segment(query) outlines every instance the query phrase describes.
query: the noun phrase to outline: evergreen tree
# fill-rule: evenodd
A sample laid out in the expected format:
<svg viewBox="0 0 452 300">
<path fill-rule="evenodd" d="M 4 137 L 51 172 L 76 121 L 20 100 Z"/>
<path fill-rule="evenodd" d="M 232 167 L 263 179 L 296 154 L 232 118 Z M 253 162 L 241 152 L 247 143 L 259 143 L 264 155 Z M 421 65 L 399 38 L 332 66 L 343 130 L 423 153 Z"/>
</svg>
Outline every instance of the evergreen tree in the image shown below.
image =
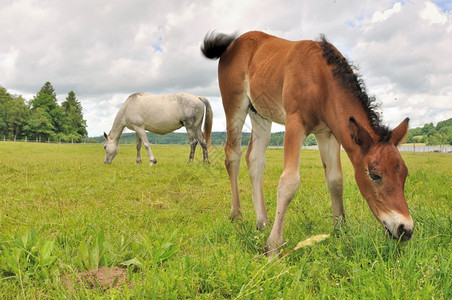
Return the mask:
<svg viewBox="0 0 452 300">
<path fill-rule="evenodd" d="M 86 122 L 87 121 L 83 119 L 83 115 L 81 103 L 78 101 L 74 92 L 70 91 L 67 98 L 62 104 L 62 110 L 65 117 L 66 122 L 65 133 L 68 138 L 73 142 L 74 141 L 80 142 L 82 137 L 87 137 Z"/>
<path fill-rule="evenodd" d="M 46 82 L 39 92 L 37 94 L 30 102 L 31 114 L 27 129 L 32 138 L 37 138 L 47 140 L 51 138 L 55 139 L 56 135 L 64 131 L 65 119 L 61 107 L 57 104 L 56 94 L 53 87 L 50 82 Z M 35 126 L 39 123 L 46 127 L 41 130 Z"/>
</svg>

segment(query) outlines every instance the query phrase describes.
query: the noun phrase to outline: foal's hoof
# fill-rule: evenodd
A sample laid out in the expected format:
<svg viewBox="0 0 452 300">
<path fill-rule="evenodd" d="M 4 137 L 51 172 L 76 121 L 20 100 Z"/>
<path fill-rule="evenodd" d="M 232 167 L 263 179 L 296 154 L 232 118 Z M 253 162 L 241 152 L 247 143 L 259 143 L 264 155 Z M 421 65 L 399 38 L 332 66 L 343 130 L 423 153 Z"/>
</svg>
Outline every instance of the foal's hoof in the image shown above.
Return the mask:
<svg viewBox="0 0 452 300">
<path fill-rule="evenodd" d="M 157 164 L 157 160 L 153 159 L 155 160 L 151 160 L 150 162 L 150 166 L 152 166 L 156 164 Z"/>
<path fill-rule="evenodd" d="M 231 211 L 230 217 L 229 218 L 232 222 L 236 221 L 240 221 L 243 220 L 243 217 L 240 211 Z"/>
<path fill-rule="evenodd" d="M 138 164 L 142 164 L 142 163 L 141 159 L 140 161 L 136 161 L 135 164 L 138 165 Z"/>
<path fill-rule="evenodd" d="M 336 231 L 340 231 L 342 228 L 344 224 L 345 226 L 346 221 L 345 216 L 336 216 L 338 217 L 334 217 L 334 230 Z"/>
<path fill-rule="evenodd" d="M 271 241 L 267 240 L 264 250 L 265 250 L 265 254 L 266 254 L 269 260 L 276 258 L 278 258 L 280 255 L 280 247 L 276 245 L 277 244 L 273 241 Z"/>
<path fill-rule="evenodd" d="M 257 221 L 256 224 L 256 229 L 260 231 L 263 231 L 268 225 L 268 220 L 264 221 Z"/>
</svg>

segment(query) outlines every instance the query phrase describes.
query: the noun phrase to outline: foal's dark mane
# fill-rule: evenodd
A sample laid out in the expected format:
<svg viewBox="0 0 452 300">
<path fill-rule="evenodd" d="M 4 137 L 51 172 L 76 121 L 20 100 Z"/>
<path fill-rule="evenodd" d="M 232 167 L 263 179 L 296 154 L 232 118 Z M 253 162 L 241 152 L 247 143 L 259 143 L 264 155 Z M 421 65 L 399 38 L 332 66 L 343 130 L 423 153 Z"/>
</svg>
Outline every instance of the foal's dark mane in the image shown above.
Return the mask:
<svg viewBox="0 0 452 300">
<path fill-rule="evenodd" d="M 374 96 L 369 96 L 366 91 L 365 83 L 358 72 L 358 68 L 352 64 L 345 58 L 328 42 L 323 34 L 320 37 L 319 43 L 323 52 L 323 57 L 325 58 L 328 65 L 334 65 L 333 76 L 339 80 L 343 87 L 351 91 L 355 97 L 359 99 L 362 106 L 366 112 L 372 127 L 377 134 L 381 137 L 381 141 L 388 141 L 391 135 L 388 127 L 382 124 L 380 113 L 378 112 L 379 106 Z"/>
</svg>

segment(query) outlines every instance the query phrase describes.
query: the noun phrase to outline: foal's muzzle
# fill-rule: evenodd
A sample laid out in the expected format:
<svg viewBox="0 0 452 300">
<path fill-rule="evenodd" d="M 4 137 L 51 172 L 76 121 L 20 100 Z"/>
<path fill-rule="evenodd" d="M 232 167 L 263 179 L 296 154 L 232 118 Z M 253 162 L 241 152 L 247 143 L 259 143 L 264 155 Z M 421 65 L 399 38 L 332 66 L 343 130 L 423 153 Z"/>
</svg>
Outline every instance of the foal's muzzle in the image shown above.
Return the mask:
<svg viewBox="0 0 452 300">
<path fill-rule="evenodd" d="M 391 212 L 391 213 L 386 214 L 380 219 L 387 233 L 391 235 L 395 239 L 399 239 L 399 237 L 402 241 L 406 241 L 411 239 L 414 229 L 414 225 L 413 221 L 411 217 L 407 218 L 403 216 L 396 213 Z"/>
</svg>

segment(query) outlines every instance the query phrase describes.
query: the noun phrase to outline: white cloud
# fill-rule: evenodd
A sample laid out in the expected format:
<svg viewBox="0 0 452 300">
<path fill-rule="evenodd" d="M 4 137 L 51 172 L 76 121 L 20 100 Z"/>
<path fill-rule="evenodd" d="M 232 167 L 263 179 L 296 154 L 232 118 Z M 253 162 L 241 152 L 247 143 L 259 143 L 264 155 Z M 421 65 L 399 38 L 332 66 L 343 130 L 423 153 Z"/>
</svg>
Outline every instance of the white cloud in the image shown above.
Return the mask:
<svg viewBox="0 0 452 300">
<path fill-rule="evenodd" d="M 402 5 L 400 2 L 396 2 L 392 8 L 384 11 L 383 12 L 379 11 L 375 12 L 372 17 L 372 23 L 376 23 L 385 21 L 390 17 L 395 14 L 401 11 Z"/>
<path fill-rule="evenodd" d="M 425 9 L 420 12 L 420 14 L 421 18 L 428 21 L 432 24 L 444 24 L 446 23 L 448 18 L 446 13 L 443 13 L 440 8 L 433 3 L 431 2 L 426 2 L 425 5 Z"/>
</svg>

